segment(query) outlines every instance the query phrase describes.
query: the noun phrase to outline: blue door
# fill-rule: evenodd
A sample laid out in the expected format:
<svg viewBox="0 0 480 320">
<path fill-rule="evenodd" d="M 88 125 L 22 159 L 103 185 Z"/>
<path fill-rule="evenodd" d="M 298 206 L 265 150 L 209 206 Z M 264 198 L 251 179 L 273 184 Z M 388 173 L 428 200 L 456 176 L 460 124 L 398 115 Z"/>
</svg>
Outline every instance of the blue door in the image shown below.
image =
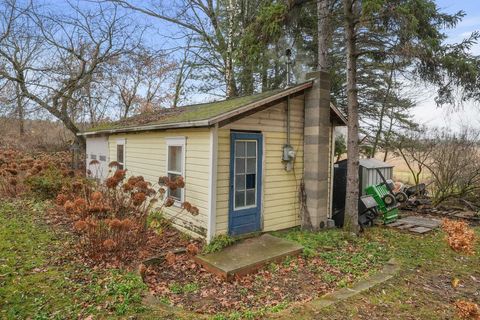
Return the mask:
<svg viewBox="0 0 480 320">
<path fill-rule="evenodd" d="M 249 133 L 231 132 L 230 179 L 229 206 L 229 231 L 230 235 L 236 235 L 258 231 L 260 230 L 261 204 L 262 160 L 262 133 Z"/>
</svg>

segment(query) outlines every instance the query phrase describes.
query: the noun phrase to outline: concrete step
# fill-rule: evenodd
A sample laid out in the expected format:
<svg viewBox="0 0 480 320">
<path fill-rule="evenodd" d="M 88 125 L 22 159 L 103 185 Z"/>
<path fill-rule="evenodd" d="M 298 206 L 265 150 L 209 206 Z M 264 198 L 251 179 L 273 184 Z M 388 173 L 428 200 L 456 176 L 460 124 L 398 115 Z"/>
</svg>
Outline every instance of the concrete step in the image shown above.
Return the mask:
<svg viewBox="0 0 480 320">
<path fill-rule="evenodd" d="M 228 281 L 232 280 L 236 276 L 242 276 L 254 272 L 266 264 L 272 262 L 279 261 L 285 257 L 298 255 L 304 249 L 301 245 L 295 242 L 273 236 L 268 234 L 265 234 L 258 237 L 246 239 L 215 253 L 197 255 L 194 259 L 207 270 L 219 276 Z"/>
</svg>

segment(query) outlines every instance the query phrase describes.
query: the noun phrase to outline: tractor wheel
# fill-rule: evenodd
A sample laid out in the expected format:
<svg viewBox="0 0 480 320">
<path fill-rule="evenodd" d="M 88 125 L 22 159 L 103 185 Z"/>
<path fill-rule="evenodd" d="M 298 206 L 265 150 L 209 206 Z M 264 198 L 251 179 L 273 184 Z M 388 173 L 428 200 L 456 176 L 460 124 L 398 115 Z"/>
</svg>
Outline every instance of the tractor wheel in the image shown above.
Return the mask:
<svg viewBox="0 0 480 320">
<path fill-rule="evenodd" d="M 403 192 L 399 191 L 401 192 L 399 192 L 395 194 L 395 198 L 397 202 L 402 203 L 406 202 L 408 199 L 407 195 Z"/>
<path fill-rule="evenodd" d="M 395 203 L 395 198 L 394 196 L 390 194 L 386 194 L 382 199 L 387 207 L 393 206 Z"/>
</svg>

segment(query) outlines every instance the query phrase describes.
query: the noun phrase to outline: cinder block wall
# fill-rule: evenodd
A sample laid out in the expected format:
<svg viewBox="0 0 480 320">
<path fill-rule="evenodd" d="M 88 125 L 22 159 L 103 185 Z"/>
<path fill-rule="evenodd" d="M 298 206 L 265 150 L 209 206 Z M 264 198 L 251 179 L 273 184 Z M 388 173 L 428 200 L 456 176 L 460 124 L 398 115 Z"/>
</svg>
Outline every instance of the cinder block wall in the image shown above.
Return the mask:
<svg viewBox="0 0 480 320">
<path fill-rule="evenodd" d="M 316 230 L 326 227 L 327 223 L 329 207 L 329 192 L 330 148 L 329 144 L 331 127 L 330 114 L 330 83 L 328 73 L 319 71 L 307 74 L 307 79 L 315 78 L 312 89 L 306 90 L 305 97 L 305 115 L 304 138 L 304 178 L 306 197 L 306 208 L 309 214 L 313 229 Z"/>
</svg>

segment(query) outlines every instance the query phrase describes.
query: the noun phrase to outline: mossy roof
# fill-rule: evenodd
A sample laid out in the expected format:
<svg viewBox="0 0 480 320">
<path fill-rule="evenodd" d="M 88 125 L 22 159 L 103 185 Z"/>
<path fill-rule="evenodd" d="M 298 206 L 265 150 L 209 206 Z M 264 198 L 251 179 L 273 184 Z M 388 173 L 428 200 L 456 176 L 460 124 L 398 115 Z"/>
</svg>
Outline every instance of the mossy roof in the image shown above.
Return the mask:
<svg viewBox="0 0 480 320">
<path fill-rule="evenodd" d="M 311 80 L 298 85 L 284 89 L 273 90 L 257 94 L 213 102 L 205 103 L 174 108 L 166 108 L 159 111 L 146 113 L 139 115 L 130 117 L 119 121 L 101 124 L 86 130 L 82 133 L 86 135 L 127 131 L 146 130 L 163 129 L 177 127 L 192 127 L 210 125 L 209 120 L 215 119 L 233 112 L 239 109 L 250 106 L 261 106 L 263 101 L 266 103 L 277 97 L 280 99 L 289 94 L 303 90 L 311 85 Z"/>
</svg>

